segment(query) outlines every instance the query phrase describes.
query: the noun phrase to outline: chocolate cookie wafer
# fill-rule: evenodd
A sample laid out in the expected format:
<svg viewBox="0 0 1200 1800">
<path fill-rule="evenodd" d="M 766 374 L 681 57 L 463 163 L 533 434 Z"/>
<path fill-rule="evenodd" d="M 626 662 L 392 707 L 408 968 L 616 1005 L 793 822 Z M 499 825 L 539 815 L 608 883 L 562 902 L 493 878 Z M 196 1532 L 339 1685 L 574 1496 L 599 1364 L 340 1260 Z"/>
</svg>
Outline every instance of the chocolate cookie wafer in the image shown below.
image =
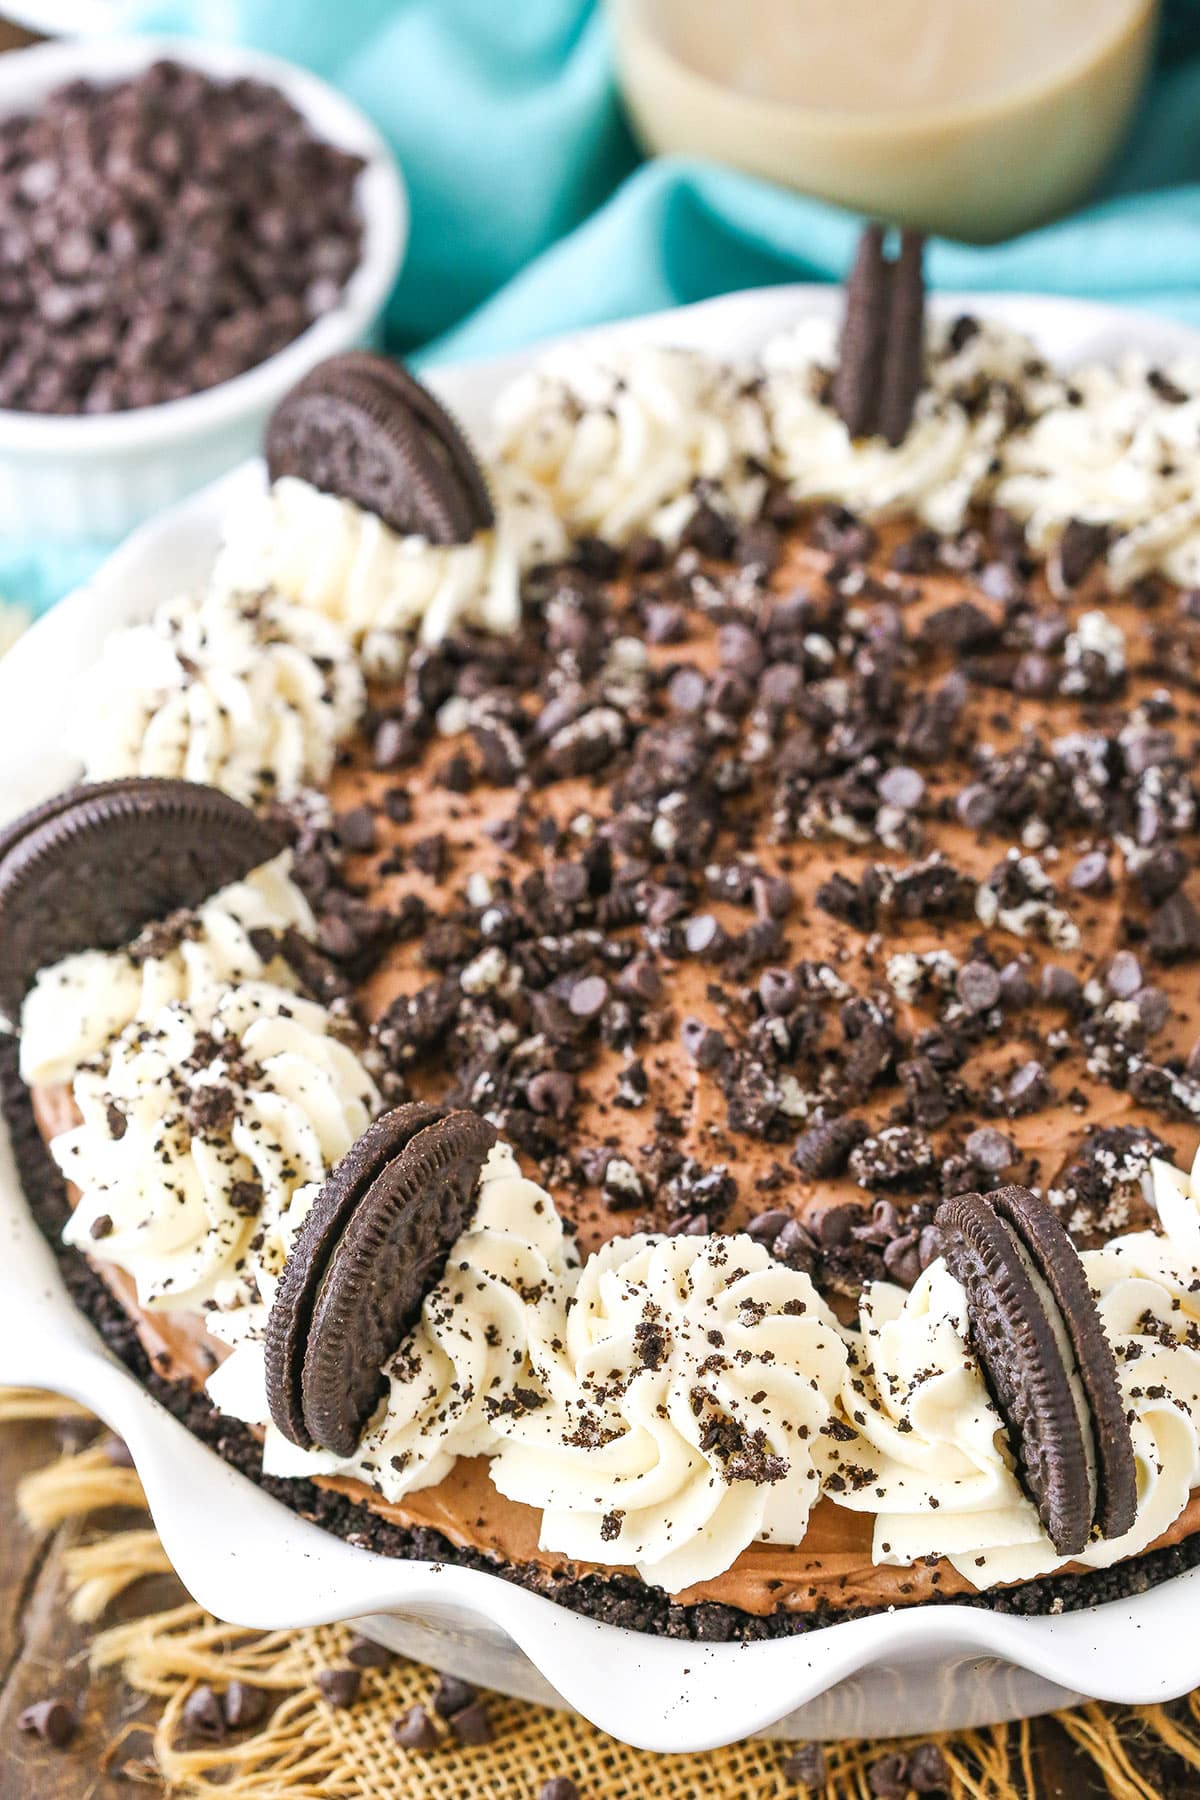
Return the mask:
<svg viewBox="0 0 1200 1800">
<path fill-rule="evenodd" d="M 1071 1240 L 1048 1207 L 1027 1189 L 1013 1186 L 988 1194 L 966 1194 L 946 1200 L 937 1213 L 947 1264 L 968 1294 L 971 1338 L 991 1392 L 1007 1428 L 1020 1479 L 1056 1551 L 1065 1556 L 1080 1554 L 1092 1535 L 1119 1537 L 1132 1526 L 1136 1510 L 1136 1474 L 1132 1442 L 1118 1387 L 1114 1359 L 1081 1263 Z"/>
<path fill-rule="evenodd" d="M 480 1170 L 497 1134 L 480 1116 L 460 1110 L 441 1116 L 436 1108 L 410 1104 L 379 1118 L 337 1165 L 303 1224 L 278 1289 L 268 1322 L 266 1349 L 267 1392 L 272 1419 L 284 1435 L 305 1449 L 316 1444 L 344 1457 L 352 1454 L 386 1384 L 381 1368 L 415 1322 L 425 1295 L 439 1278 L 448 1252 L 469 1221 Z"/>
<path fill-rule="evenodd" d="M 193 907 L 279 853 L 287 839 L 280 823 L 262 818 L 222 791 L 183 781 L 135 777 L 67 789 L 16 820 L 0 837 L 0 1009 L 15 1024 L 25 994 L 39 970 L 74 952 L 89 948 L 110 949 L 129 943 L 146 924 L 181 908 Z"/>
<path fill-rule="evenodd" d="M 403 535 L 416 534 L 440 544 L 462 543 L 495 522 L 486 479 L 461 429 L 433 394 L 397 363 L 362 352 L 351 352 L 319 364 L 280 403 L 268 424 L 265 449 L 270 479 L 294 476 L 321 490 L 352 501 Z"/>
<path fill-rule="evenodd" d="M 833 405 L 852 437 L 881 435 L 893 449 L 903 442 L 911 424 L 924 369 L 924 323 L 923 236 L 914 232 L 901 232 L 899 253 L 894 262 L 886 257 L 884 227 L 876 223 L 865 227 L 847 286 L 845 310 L 831 394 Z"/>
</svg>

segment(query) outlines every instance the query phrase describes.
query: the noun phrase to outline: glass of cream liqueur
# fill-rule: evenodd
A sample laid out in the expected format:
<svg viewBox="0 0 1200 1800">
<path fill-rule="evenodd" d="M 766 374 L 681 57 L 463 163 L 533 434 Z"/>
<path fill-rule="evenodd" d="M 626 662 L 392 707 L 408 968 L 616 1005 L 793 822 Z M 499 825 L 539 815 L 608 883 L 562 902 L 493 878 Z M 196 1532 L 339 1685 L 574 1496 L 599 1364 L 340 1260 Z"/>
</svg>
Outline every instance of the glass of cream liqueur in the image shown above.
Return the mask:
<svg viewBox="0 0 1200 1800">
<path fill-rule="evenodd" d="M 609 0 L 620 78 L 636 131 L 649 151 L 703 155 L 860 211 L 963 239 L 988 240 L 1014 234 L 1062 212 L 1085 198 L 1116 151 L 1142 90 L 1153 47 L 1157 0 Z"/>
</svg>

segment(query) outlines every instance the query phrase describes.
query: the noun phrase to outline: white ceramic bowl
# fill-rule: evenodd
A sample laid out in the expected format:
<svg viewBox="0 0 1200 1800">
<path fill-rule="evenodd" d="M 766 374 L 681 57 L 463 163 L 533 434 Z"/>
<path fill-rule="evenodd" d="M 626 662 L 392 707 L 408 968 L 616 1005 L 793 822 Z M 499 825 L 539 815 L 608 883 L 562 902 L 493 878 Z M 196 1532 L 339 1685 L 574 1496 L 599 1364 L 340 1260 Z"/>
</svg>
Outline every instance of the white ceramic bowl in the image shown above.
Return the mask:
<svg viewBox="0 0 1200 1800">
<path fill-rule="evenodd" d="M 317 77 L 276 58 L 244 49 L 155 36 L 46 44 L 0 56 L 0 115 L 34 106 L 56 86 L 81 76 L 104 82 L 122 79 L 162 57 L 177 59 L 219 78 L 253 77 L 273 84 L 287 96 L 321 137 L 366 159 L 357 190 L 364 223 L 363 255 L 338 304 L 278 353 L 241 375 L 200 393 L 162 404 L 109 415 L 51 416 L 0 409 L 0 530 L 23 538 L 44 535 L 62 543 L 90 539 L 117 541 L 136 525 L 255 453 L 266 417 L 283 394 L 313 365 L 328 355 L 372 340 L 400 266 L 407 238 L 408 210 L 405 189 L 394 159 L 378 133 L 357 108 Z"/>
<path fill-rule="evenodd" d="M 774 1643 L 701 1646 L 645 1636 L 589 1621 L 491 1575 L 459 1567 L 391 1561 L 323 1533 L 271 1499 L 189 1435 L 114 1360 L 69 1299 L 18 1188 L 6 1136 L 0 1131 L 0 1381 L 54 1389 L 82 1400 L 127 1440 L 167 1551 L 190 1592 L 219 1617 L 263 1629 L 354 1617 L 397 1650 L 487 1685 L 552 1704 L 565 1701 L 615 1736 L 657 1750 L 698 1750 L 763 1731 L 786 1737 L 846 1737 L 872 1732 L 919 1733 L 1028 1715 L 1088 1696 L 1129 1703 L 1166 1701 L 1200 1684 L 1200 1641 L 1194 1628 L 1200 1569 L 1134 1598 L 1055 1618 L 1017 1619 L 966 1607 L 922 1608 L 847 1622 Z M 83 590 L 52 611 L 0 663 L 0 820 L 78 776 L 59 741 L 64 695 L 115 624 L 145 614 L 159 598 L 203 578 L 216 549 L 219 523 L 230 500 L 264 480 L 260 465 L 250 464 L 137 533 Z M 1030 330 L 1050 357 L 1064 364 L 1141 343 L 1157 358 L 1197 345 L 1196 335 L 1149 318 L 1057 300 L 946 296 L 941 309 L 975 308 Z M 827 311 L 841 303 L 830 289 L 782 288 L 734 296 L 615 328 L 627 333 L 741 355 L 806 311 Z M 483 427 L 497 386 L 533 357 L 527 353 L 498 362 L 442 371 L 434 383 L 471 430 Z"/>
</svg>

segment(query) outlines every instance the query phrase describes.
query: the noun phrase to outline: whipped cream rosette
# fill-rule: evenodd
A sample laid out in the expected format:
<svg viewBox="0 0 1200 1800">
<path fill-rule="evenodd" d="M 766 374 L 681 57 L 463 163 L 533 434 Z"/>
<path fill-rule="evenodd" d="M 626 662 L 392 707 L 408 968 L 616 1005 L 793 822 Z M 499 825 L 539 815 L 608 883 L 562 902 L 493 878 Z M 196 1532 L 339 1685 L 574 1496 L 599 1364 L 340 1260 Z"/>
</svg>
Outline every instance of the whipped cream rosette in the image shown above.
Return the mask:
<svg viewBox="0 0 1200 1800">
<path fill-rule="evenodd" d="M 356 725 L 366 700 L 362 673 L 341 633 L 322 618 L 273 596 L 228 594 L 214 589 L 198 599 L 178 599 L 159 606 L 150 622 L 110 637 L 84 691 L 84 718 L 79 738 L 89 781 L 136 775 L 186 779 L 222 789 L 249 803 L 293 797 L 299 789 L 328 780 L 336 749 Z"/>
<path fill-rule="evenodd" d="M 790 1270 L 747 1237 L 635 1237 L 611 1241 L 585 1263 L 567 1314 L 564 1333 L 537 1367 L 546 1400 L 499 1415 L 494 1425 L 501 1442 L 491 1468 L 499 1492 L 542 1509 L 541 1546 L 590 1562 L 634 1565 L 644 1579 L 675 1593 L 726 1569 L 754 1539 L 801 1542 L 821 1486 L 813 1449 L 834 1405 L 845 1368 L 845 1350 L 838 1326 L 806 1276 Z"/>
<path fill-rule="evenodd" d="M 20 1066 L 23 1079 L 31 1086 L 66 1081 L 134 1020 L 152 1021 L 168 1003 L 179 1002 L 195 1026 L 207 1027 L 228 987 L 268 977 L 274 985 L 291 989 L 296 984 L 286 964 L 274 955 L 265 963 L 252 941 L 255 932 L 296 930 L 307 939 L 315 938 L 315 924 L 307 902 L 291 877 L 291 851 L 285 851 L 240 881 L 227 885 L 191 913 L 178 916 L 169 926 L 151 926 L 135 951 L 80 951 L 40 971 L 23 1004 L 20 1026 Z"/>
<path fill-rule="evenodd" d="M 482 1168 L 472 1223 L 453 1245 L 441 1278 L 425 1297 L 418 1323 L 386 1365 L 386 1399 L 351 1458 L 295 1447 L 269 1422 L 263 1359 L 266 1314 L 311 1191 L 295 1198 L 290 1214 L 267 1222 L 247 1266 L 264 1303 L 242 1322 L 223 1312 L 210 1316 L 217 1336 L 238 1336 L 237 1347 L 208 1383 L 208 1391 L 225 1412 L 267 1426 L 263 1469 L 274 1476 L 337 1474 L 360 1478 L 390 1501 L 439 1481 L 457 1457 L 490 1453 L 496 1446 L 495 1421 L 523 1407 L 562 1328 L 565 1299 L 577 1276 L 573 1246 L 547 1193 L 522 1175 L 510 1147 L 497 1143 Z"/>
<path fill-rule="evenodd" d="M 754 518 L 764 498 L 771 453 L 768 428 L 751 370 L 737 368 L 698 351 L 639 344 L 601 350 L 573 347 L 552 351 L 532 370 L 516 378 L 498 399 L 493 418 L 497 463 L 535 480 L 551 497 L 556 510 L 575 532 L 593 533 L 619 545 L 643 530 L 675 543 L 702 496 L 736 519 Z"/>
<path fill-rule="evenodd" d="M 284 1210 L 294 1190 L 321 1178 L 362 1131 L 380 1105 L 374 1083 L 356 1054 L 332 1035 L 326 1010 L 268 982 L 246 981 L 226 989 L 203 1024 L 179 1000 L 131 1023 L 98 1060 L 77 1072 L 71 1089 L 82 1123 L 52 1139 L 53 1158 L 80 1195 L 63 1237 L 99 1260 L 114 1263 L 134 1278 L 139 1305 L 152 1309 L 195 1306 L 211 1299 L 219 1282 L 236 1278 L 263 1209 Z"/>
<path fill-rule="evenodd" d="M 402 667 L 408 642 L 438 643 L 458 626 L 471 625 L 497 632 L 514 630 L 520 618 L 520 576 L 535 565 L 567 554 L 566 530 L 537 484 L 517 470 L 498 469 L 492 474 L 497 524 L 463 544 L 435 544 L 420 536 L 401 536 L 374 514 L 293 476 L 280 477 L 265 493 L 257 494 L 231 516 L 214 574 L 215 590 L 235 595 L 271 592 L 335 624 L 372 674 L 387 675 Z"/>
<path fill-rule="evenodd" d="M 1008 428 L 1014 388 L 1031 386 L 1057 393 L 1061 385 L 1045 374 L 1029 338 L 986 321 L 959 340 L 944 328 L 933 327 L 927 348 L 926 385 L 917 398 L 914 420 L 901 444 L 892 448 L 879 436 L 853 438 L 828 401 L 830 373 L 836 359 L 835 328 L 832 320 L 812 317 L 773 340 L 765 347 L 763 395 L 773 438 L 776 467 L 797 499 L 836 502 L 873 518 L 912 514 L 936 530 L 953 531 L 963 524 L 970 506 L 987 488 L 997 450 Z"/>
<path fill-rule="evenodd" d="M 1138 1509 L 1133 1528 L 1117 1538 L 1095 1540 L 1074 1559 L 1057 1556 L 1015 1474 L 1005 1431 L 967 1337 L 967 1296 L 939 1257 L 908 1292 L 889 1283 L 872 1284 L 861 1301 L 861 1336 L 853 1340 L 840 1406 L 857 1436 L 835 1450 L 829 1492 L 838 1505 L 875 1515 L 873 1561 L 903 1565 L 940 1555 L 977 1588 L 1036 1578 L 1072 1563 L 1099 1569 L 1145 1550 L 1179 1517 L 1200 1477 L 1200 1283 L 1189 1247 L 1152 1231 L 1121 1237 L 1080 1257 L 1115 1355 L 1119 1386 L 1131 1427 L 1137 1469 Z"/>
</svg>

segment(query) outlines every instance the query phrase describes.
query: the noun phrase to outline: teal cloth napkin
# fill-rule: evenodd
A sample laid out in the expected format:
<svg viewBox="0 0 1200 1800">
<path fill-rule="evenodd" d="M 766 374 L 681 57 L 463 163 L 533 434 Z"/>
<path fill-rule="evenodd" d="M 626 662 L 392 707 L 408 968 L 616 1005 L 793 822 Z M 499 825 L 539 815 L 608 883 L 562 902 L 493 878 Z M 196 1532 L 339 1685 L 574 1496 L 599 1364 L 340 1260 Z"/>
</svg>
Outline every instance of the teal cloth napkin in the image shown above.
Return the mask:
<svg viewBox="0 0 1200 1800">
<path fill-rule="evenodd" d="M 302 61 L 337 83 L 372 116 L 400 157 L 410 188 L 414 223 L 407 263 L 388 312 L 389 342 L 426 360 L 475 357 L 517 347 L 547 334 L 746 287 L 783 281 L 840 279 L 850 258 L 859 223 L 848 214 L 753 178 L 697 161 L 667 158 L 641 165 L 617 103 L 604 18 L 598 0 L 272 0 L 124 0 L 123 15 L 132 27 L 238 40 Z M 936 242 L 929 253 L 929 275 L 935 286 L 1061 293 L 1150 307 L 1200 327 L 1200 0 L 1169 2 L 1155 77 L 1126 150 L 1095 202 L 1063 221 L 992 248 Z M 84 576 L 104 547 L 9 546 L 0 556 L 0 592 L 40 607 Z"/>
</svg>

